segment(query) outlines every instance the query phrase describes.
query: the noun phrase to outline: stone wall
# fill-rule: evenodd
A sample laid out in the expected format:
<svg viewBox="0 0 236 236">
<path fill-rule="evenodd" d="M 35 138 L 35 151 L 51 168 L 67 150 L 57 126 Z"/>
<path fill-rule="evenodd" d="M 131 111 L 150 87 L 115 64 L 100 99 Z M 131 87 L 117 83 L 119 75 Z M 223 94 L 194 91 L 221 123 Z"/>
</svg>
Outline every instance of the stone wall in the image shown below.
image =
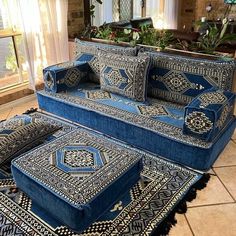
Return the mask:
<svg viewBox="0 0 236 236">
<path fill-rule="evenodd" d="M 68 0 L 68 34 L 70 39 L 74 39 L 76 37 L 83 31 L 85 26 L 84 21 L 84 1 L 82 0 Z"/>
</svg>

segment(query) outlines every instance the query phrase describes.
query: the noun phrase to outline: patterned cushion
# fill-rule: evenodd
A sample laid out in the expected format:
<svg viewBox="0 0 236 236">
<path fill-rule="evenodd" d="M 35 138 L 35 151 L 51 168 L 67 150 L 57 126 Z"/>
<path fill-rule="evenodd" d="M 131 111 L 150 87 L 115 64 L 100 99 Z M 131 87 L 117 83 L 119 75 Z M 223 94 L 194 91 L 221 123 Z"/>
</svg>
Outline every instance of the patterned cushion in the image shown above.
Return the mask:
<svg viewBox="0 0 236 236">
<path fill-rule="evenodd" d="M 210 88 L 217 87 L 223 90 L 232 90 L 233 76 L 235 68 L 235 64 L 234 60 L 229 61 L 193 59 L 195 58 L 179 56 L 158 52 L 140 52 L 139 55 L 150 55 L 151 58 L 150 69 L 148 84 L 148 94 L 153 97 L 163 99 L 168 101 L 180 103 L 185 105 L 192 101 L 192 99 Z"/>
<path fill-rule="evenodd" d="M 39 122 L 39 121 L 35 122 L 33 118 L 27 115 L 23 115 L 21 116 L 17 116 L 6 121 L 0 122 L 0 165 L 6 163 L 10 161 L 15 157 L 36 146 L 43 142 L 45 138 L 60 128 L 59 126 L 53 125 L 43 121 Z"/>
<path fill-rule="evenodd" d="M 87 73 L 88 66 L 87 62 L 77 61 L 70 61 L 66 62 L 47 67 L 43 71 L 45 86 L 46 91 L 59 92 L 66 89 L 67 88 L 76 87 L 79 83 L 80 81 L 86 77 Z"/>
<path fill-rule="evenodd" d="M 235 95 L 233 93 L 216 89 L 212 89 L 205 92 L 200 95 L 193 100 L 185 109 L 185 120 L 183 129 L 183 133 L 189 135 L 194 136 L 203 140 L 208 141 L 212 141 L 217 135 L 227 124 L 229 120 L 231 120 L 233 113 L 235 99 Z"/>
<path fill-rule="evenodd" d="M 90 69 L 89 76 L 89 77 L 91 81 L 96 83 L 100 83 L 100 71 L 98 57 L 98 50 L 96 49 L 101 49 L 106 50 L 106 51 L 115 53 L 125 55 L 135 56 L 137 53 L 137 48 L 135 47 L 127 47 L 117 46 L 106 44 L 98 43 L 94 42 L 82 41 L 78 39 L 75 39 L 76 46 L 75 51 L 75 60 L 80 61 L 85 61 L 89 62 Z"/>
<path fill-rule="evenodd" d="M 150 58 L 147 56 L 142 56 L 138 57 L 121 55 L 117 54 L 100 51 L 99 53 L 100 75 L 101 89 L 110 92 L 119 94 L 137 101 L 146 101 L 146 89 L 147 73 L 149 68 L 149 64 Z"/>
</svg>

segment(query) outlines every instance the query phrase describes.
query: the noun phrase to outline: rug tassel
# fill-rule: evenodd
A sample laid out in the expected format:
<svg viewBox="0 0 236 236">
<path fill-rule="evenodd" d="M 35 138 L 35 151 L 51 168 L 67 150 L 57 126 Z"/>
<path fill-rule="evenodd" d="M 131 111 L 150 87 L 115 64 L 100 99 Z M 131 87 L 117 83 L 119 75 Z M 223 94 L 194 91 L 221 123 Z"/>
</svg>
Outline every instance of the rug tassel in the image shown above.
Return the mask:
<svg viewBox="0 0 236 236">
<path fill-rule="evenodd" d="M 207 174 L 203 174 L 203 175 L 199 181 L 195 183 L 185 196 L 177 205 L 167 217 L 158 225 L 156 230 L 153 231 L 152 236 L 166 236 L 168 235 L 171 228 L 175 225 L 176 225 L 177 221 L 175 217 L 175 215 L 176 213 L 183 214 L 187 212 L 187 202 L 190 202 L 195 199 L 197 195 L 197 191 L 205 188 L 210 178 L 210 174 L 206 173 Z"/>
</svg>

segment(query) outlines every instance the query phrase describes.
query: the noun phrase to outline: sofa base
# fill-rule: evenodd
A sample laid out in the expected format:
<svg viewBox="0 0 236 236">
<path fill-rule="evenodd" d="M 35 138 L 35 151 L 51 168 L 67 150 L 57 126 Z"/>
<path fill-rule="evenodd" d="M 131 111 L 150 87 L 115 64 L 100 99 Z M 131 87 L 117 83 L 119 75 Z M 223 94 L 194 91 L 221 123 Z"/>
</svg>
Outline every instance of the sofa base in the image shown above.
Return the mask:
<svg viewBox="0 0 236 236">
<path fill-rule="evenodd" d="M 39 92 L 38 95 L 38 100 L 40 109 L 79 123 L 85 126 L 121 140 L 131 145 L 151 152 L 164 157 L 170 160 L 189 167 L 203 171 L 209 170 L 219 155 L 230 140 L 236 125 L 236 118 L 232 119 L 218 137 L 212 143 L 206 143 L 205 147 L 188 143 L 188 139 L 186 142 L 178 141 L 174 138 L 168 137 L 164 135 L 129 123 L 101 113 L 94 110 L 88 109 L 78 104 L 74 104 L 64 100 L 49 96 Z"/>
</svg>

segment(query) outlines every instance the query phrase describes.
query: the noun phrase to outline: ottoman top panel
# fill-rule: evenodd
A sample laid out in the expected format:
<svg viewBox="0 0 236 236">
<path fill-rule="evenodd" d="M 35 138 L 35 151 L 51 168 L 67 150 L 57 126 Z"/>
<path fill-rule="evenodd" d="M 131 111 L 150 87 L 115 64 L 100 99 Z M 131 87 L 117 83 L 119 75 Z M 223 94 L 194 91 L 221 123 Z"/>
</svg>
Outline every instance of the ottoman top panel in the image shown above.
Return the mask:
<svg viewBox="0 0 236 236">
<path fill-rule="evenodd" d="M 134 165 L 141 160 L 140 154 L 126 148 L 118 145 L 114 142 L 110 142 L 97 135 L 82 129 L 78 129 L 53 141 L 20 157 L 13 161 L 12 165 L 26 175 L 48 190 L 73 206 L 78 206 L 89 203 L 89 202 L 117 179 L 124 174 Z"/>
</svg>

